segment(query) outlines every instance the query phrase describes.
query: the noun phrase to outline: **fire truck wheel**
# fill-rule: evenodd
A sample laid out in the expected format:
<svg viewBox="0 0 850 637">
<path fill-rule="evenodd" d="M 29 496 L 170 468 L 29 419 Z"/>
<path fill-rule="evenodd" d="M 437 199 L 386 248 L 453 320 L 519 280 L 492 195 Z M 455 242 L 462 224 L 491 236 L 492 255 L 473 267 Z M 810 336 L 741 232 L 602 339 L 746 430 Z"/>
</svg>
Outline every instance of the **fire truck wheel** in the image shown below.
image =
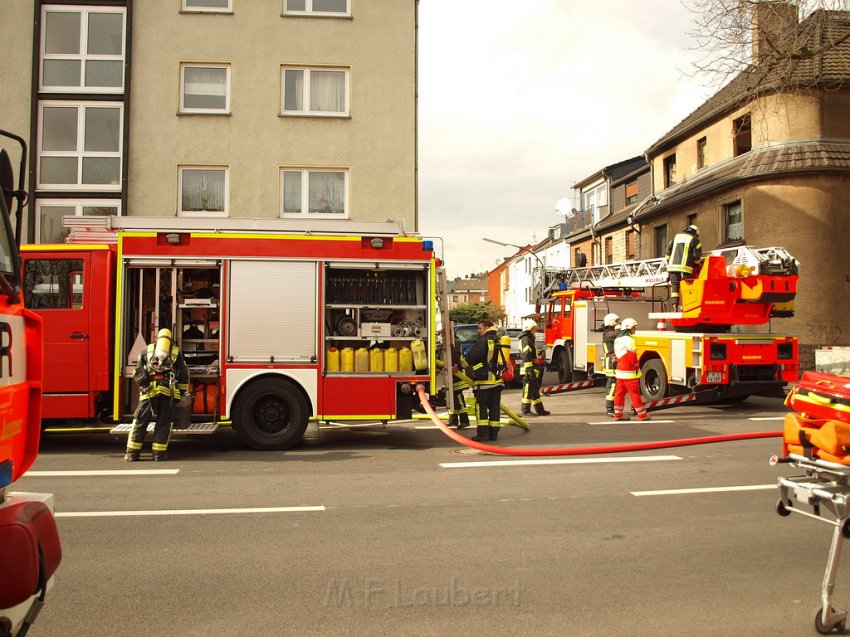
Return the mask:
<svg viewBox="0 0 850 637">
<path fill-rule="evenodd" d="M 307 427 L 309 414 L 305 399 L 295 386 L 288 382 L 270 378 L 266 378 L 254 382 L 241 392 L 234 408 L 234 427 L 239 438 L 248 446 L 257 450 L 287 450 L 300 442 Z"/>
<path fill-rule="evenodd" d="M 662 360 L 658 359 L 651 359 L 642 364 L 641 371 L 640 385 L 642 395 L 645 401 L 653 401 L 661 399 L 667 395 L 668 389 L 667 373 Z"/>
<path fill-rule="evenodd" d="M 558 361 L 558 377 L 560 385 L 572 382 L 573 378 L 573 364 L 572 351 L 567 346 L 559 350 Z"/>
</svg>

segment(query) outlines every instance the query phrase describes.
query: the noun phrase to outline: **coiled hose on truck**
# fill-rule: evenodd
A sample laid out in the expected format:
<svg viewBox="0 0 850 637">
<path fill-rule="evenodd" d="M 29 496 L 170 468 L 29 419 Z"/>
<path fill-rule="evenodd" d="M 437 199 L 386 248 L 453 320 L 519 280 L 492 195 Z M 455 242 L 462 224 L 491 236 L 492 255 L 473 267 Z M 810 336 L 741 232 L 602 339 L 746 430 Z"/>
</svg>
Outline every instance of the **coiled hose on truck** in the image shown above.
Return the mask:
<svg viewBox="0 0 850 637">
<path fill-rule="evenodd" d="M 585 447 L 530 449 L 507 448 L 474 441 L 449 428 L 436 414 L 429 402 L 424 386 L 418 384 L 416 389 L 420 402 L 428 415 L 444 434 L 454 441 L 471 448 L 491 453 L 515 456 L 559 456 L 590 455 L 659 449 L 704 444 L 776 437 L 783 436 L 783 431 L 751 432 L 701 437 L 616 445 Z"/>
</svg>

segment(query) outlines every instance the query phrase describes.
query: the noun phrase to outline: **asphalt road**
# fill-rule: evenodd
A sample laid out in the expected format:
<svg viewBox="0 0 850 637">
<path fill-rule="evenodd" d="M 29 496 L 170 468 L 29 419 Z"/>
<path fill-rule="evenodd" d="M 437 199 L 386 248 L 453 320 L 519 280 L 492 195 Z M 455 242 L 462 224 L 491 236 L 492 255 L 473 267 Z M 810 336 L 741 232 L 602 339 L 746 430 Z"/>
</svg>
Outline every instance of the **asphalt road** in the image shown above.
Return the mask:
<svg viewBox="0 0 850 637">
<path fill-rule="evenodd" d="M 600 455 L 518 458 L 471 452 L 419 420 L 393 427 L 323 432 L 323 438 L 287 452 L 256 452 L 245 449 L 229 431 L 207 439 L 175 439 L 168 463 L 123 463 L 123 440 L 107 435 L 47 436 L 35 467 L 19 484 L 21 490 L 54 492 L 64 555 L 60 573 L 30 637 L 249 635 L 567 635 L 571 636 L 650 635 L 812 635 L 832 526 L 801 516 L 779 517 L 774 511 L 777 476 L 795 473 L 789 465 L 769 466 L 769 457 L 781 449 L 776 438 Z M 547 398 L 553 416 L 532 420 L 530 432 L 505 426 L 498 442 L 506 447 L 573 448 L 781 429 L 785 409 L 779 399 L 753 398 L 739 405 L 682 407 L 655 413 L 653 422 L 612 423 L 603 416 L 601 389 Z M 834 605 L 843 609 L 850 594 L 846 573 L 839 568 Z M 505 403 L 518 408 L 516 390 L 504 393 Z M 104 470 L 120 472 L 116 476 L 73 473 Z"/>
</svg>

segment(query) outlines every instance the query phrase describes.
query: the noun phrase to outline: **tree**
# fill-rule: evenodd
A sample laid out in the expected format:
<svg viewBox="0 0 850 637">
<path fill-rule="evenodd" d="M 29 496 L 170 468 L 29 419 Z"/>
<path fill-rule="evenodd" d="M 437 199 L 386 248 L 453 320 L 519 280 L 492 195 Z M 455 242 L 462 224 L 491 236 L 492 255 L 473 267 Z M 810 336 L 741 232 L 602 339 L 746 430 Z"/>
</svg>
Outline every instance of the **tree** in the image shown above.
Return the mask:
<svg viewBox="0 0 850 637">
<path fill-rule="evenodd" d="M 685 0 L 685 5 L 694 15 L 694 29 L 688 34 L 695 39 L 704 56 L 693 65 L 696 74 L 705 78 L 713 85 L 720 86 L 733 81 L 739 84 L 738 88 L 753 97 L 772 92 L 793 93 L 812 87 L 837 88 L 845 81 L 841 74 L 832 75 L 833 65 L 825 63 L 839 56 L 845 60 L 850 56 L 850 2 L 846 0 L 800 0 L 796 2 L 768 0 Z"/>
<path fill-rule="evenodd" d="M 461 324 L 476 323 L 483 318 L 489 319 L 495 323 L 502 321 L 506 315 L 504 308 L 497 306 L 488 301 L 487 303 L 467 303 L 459 304 L 450 310 L 450 320 L 457 324 Z"/>
</svg>

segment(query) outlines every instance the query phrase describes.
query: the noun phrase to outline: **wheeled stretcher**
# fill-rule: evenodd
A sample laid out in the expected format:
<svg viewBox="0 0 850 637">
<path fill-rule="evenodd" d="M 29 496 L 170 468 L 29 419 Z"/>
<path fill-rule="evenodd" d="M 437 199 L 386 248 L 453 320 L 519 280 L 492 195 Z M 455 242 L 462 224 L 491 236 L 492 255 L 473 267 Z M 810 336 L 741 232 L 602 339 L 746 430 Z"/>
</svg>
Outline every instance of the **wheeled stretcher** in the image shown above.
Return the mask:
<svg viewBox="0 0 850 637">
<path fill-rule="evenodd" d="M 850 466 L 819 459 L 812 459 L 792 453 L 781 460 L 774 456 L 770 463 L 788 462 L 804 471 L 804 475 L 793 477 L 779 477 L 778 482 L 780 495 L 776 505 L 776 512 L 783 517 L 793 513 L 803 515 L 830 524 L 834 527 L 832 540 L 822 583 L 821 596 L 822 605 L 815 617 L 815 627 L 819 634 L 828 634 L 834 631 L 843 632 L 846 624 L 847 611 L 833 609 L 832 598 L 843 538 L 850 538 Z M 802 505 L 799 509 L 795 503 Z"/>
</svg>

